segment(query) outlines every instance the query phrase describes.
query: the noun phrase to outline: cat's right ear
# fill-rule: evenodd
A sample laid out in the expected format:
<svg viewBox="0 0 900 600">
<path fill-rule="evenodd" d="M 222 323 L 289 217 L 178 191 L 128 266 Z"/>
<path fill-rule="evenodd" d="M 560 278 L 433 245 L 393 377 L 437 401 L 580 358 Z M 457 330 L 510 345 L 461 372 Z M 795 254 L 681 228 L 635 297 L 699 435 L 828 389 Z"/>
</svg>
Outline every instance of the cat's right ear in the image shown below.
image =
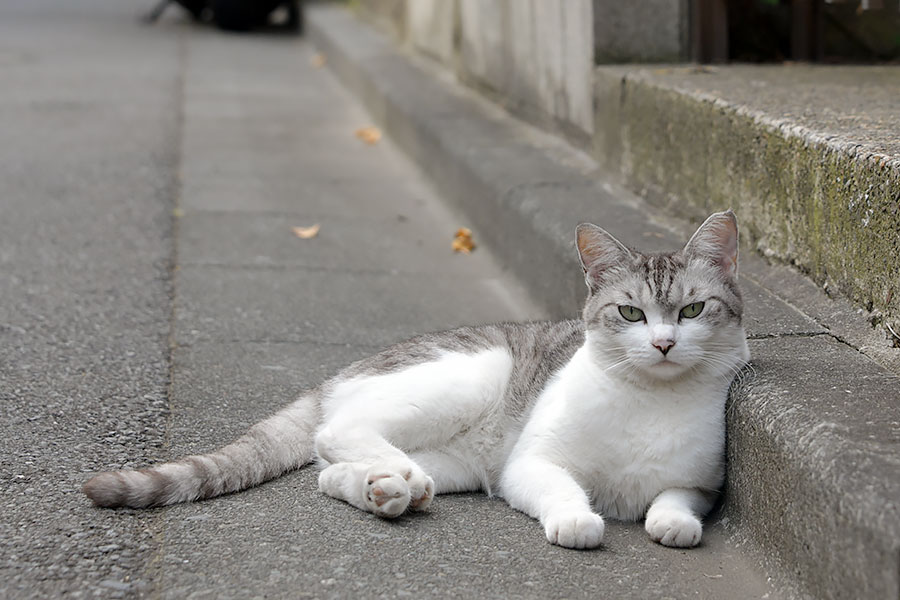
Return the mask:
<svg viewBox="0 0 900 600">
<path fill-rule="evenodd" d="M 581 223 L 576 230 L 576 239 L 579 255 L 585 278 L 586 283 L 591 291 L 596 291 L 602 282 L 606 273 L 610 268 L 620 265 L 631 257 L 631 253 L 628 249 L 605 230 L 595 225 L 587 223 Z"/>
</svg>

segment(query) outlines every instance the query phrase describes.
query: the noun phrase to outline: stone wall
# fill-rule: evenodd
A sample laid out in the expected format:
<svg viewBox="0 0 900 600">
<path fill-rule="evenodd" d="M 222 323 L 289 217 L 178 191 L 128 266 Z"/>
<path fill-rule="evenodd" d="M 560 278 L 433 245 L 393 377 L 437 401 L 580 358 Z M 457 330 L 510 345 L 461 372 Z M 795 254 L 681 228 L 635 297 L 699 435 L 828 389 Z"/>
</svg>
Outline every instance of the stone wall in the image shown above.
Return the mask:
<svg viewBox="0 0 900 600">
<path fill-rule="evenodd" d="M 456 52 L 454 38 L 458 9 L 456 0 L 413 0 L 407 4 L 406 20 L 408 41 L 415 48 L 451 67 L 453 66 Z"/>
</svg>

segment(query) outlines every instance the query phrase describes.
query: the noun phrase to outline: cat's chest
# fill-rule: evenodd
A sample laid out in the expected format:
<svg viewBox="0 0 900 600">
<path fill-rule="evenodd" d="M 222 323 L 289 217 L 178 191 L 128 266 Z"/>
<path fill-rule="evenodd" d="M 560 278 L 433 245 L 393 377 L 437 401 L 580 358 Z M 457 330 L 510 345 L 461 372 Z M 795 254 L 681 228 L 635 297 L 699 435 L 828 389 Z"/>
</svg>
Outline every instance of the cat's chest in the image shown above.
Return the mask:
<svg viewBox="0 0 900 600">
<path fill-rule="evenodd" d="M 627 397 L 607 391 L 608 396 L 592 403 L 593 410 L 561 422 L 559 441 L 568 460 L 567 467 L 587 492 L 598 510 L 611 517 L 631 520 L 640 518 L 653 498 L 665 489 L 673 487 L 705 487 L 716 485 L 724 438 L 723 421 L 714 414 L 716 402 L 708 406 L 693 399 L 689 403 L 678 397 L 662 398 Z"/>
<path fill-rule="evenodd" d="M 584 398 L 573 398 L 566 403 L 572 406 L 565 416 L 563 426 L 569 435 L 565 438 L 578 446 L 577 454 L 587 457 L 593 463 L 602 457 L 607 464 L 618 462 L 629 464 L 651 461 L 655 464 L 664 463 L 693 448 L 697 439 L 710 434 L 710 427 L 715 425 L 710 412 L 716 410 L 714 402 L 707 404 L 693 398 L 687 399 L 674 394 L 643 394 L 628 390 L 605 389 L 583 391 Z"/>
<path fill-rule="evenodd" d="M 706 479 L 711 465 L 715 465 L 722 450 L 724 431 L 721 401 L 709 390 L 699 389 L 693 394 L 668 390 L 645 391 L 612 385 L 595 387 L 581 384 L 561 388 L 557 400 L 562 408 L 557 414 L 556 422 L 547 421 L 548 433 L 556 437 L 559 451 L 566 456 L 570 467 L 586 487 L 652 493 L 658 488 L 674 485 L 690 485 Z"/>
</svg>

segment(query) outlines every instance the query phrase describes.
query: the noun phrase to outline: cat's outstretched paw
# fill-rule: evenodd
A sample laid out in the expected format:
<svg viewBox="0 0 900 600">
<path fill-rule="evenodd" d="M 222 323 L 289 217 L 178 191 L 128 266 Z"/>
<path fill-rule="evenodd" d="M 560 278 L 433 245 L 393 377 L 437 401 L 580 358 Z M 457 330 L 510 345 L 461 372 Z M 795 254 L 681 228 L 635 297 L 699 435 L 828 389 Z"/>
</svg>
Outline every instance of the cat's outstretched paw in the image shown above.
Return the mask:
<svg viewBox="0 0 900 600">
<path fill-rule="evenodd" d="M 700 542 L 702 534 L 702 526 L 700 521 L 694 516 L 688 512 L 668 509 L 669 510 L 650 511 L 645 522 L 645 528 L 651 539 L 665 546 L 686 548 L 696 546 Z"/>
<path fill-rule="evenodd" d="M 422 511 L 430 504 L 433 498 L 434 484 L 432 479 L 414 465 L 410 465 L 398 468 L 393 466 L 375 466 L 369 469 L 364 482 L 363 495 L 365 504 L 374 514 L 386 518 L 395 518 L 408 509 Z"/>
<path fill-rule="evenodd" d="M 363 494 L 365 503 L 369 510 L 379 516 L 386 518 L 394 518 L 405 512 L 410 503 L 411 498 L 409 486 L 406 481 L 401 475 L 371 469 L 366 477 Z"/>
<path fill-rule="evenodd" d="M 547 518 L 544 525 L 547 538 L 550 542 L 567 548 L 584 549 L 598 547 L 602 542 L 605 530 L 605 523 L 601 516 L 588 511 L 579 511 L 554 514 Z"/>
</svg>

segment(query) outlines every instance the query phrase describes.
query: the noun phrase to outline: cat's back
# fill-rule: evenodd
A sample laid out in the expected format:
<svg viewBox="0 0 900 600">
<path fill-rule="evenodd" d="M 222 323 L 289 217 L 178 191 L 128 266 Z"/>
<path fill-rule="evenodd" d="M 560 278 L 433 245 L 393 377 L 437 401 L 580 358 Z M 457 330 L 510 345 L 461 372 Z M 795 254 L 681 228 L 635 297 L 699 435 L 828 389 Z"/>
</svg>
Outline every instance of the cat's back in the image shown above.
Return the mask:
<svg viewBox="0 0 900 600">
<path fill-rule="evenodd" d="M 428 362 L 437 360 L 448 353 L 473 354 L 498 349 L 506 350 L 513 361 L 506 393 L 506 412 L 517 417 L 528 410 L 548 380 L 568 362 L 584 341 L 584 326 L 580 320 L 564 320 L 467 326 L 445 331 L 423 334 L 391 346 L 374 355 L 352 364 L 339 375 L 341 379 L 388 374 Z"/>
<path fill-rule="evenodd" d="M 506 323 L 490 326 L 489 333 L 507 346 L 513 359 L 513 366 L 506 398 L 506 411 L 515 418 L 521 416 L 531 408 L 549 380 L 567 364 L 575 353 L 584 343 L 584 326 L 580 320 L 566 320 L 554 322 Z"/>
</svg>

